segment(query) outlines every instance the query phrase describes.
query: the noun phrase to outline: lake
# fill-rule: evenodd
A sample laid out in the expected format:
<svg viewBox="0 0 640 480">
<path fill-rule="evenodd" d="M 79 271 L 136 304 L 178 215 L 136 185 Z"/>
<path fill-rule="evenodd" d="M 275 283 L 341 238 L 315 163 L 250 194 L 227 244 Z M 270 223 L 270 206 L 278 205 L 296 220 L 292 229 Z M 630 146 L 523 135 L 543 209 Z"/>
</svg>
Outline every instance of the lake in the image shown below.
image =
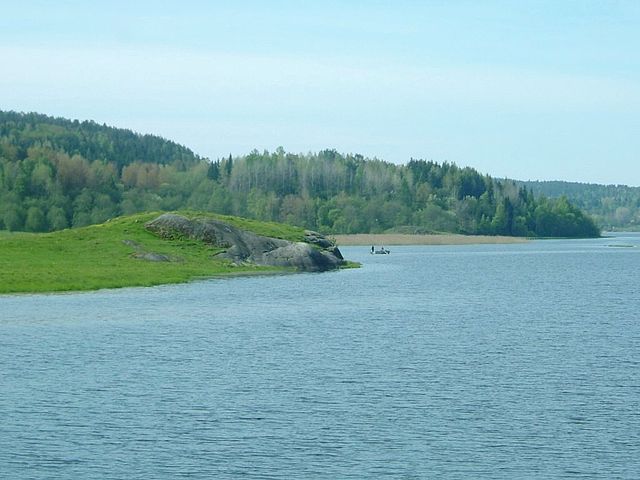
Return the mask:
<svg viewBox="0 0 640 480">
<path fill-rule="evenodd" d="M 391 247 L 391 255 L 369 255 L 369 247 L 344 247 L 345 258 L 362 262 L 362 268 L 331 273 L 216 279 L 181 285 L 75 294 L 0 296 L 0 477 L 9 479 L 294 478 L 312 479 L 383 478 L 636 478 L 640 477 L 640 234 L 620 234 L 616 237 L 593 240 L 553 240 L 507 245 Z"/>
</svg>

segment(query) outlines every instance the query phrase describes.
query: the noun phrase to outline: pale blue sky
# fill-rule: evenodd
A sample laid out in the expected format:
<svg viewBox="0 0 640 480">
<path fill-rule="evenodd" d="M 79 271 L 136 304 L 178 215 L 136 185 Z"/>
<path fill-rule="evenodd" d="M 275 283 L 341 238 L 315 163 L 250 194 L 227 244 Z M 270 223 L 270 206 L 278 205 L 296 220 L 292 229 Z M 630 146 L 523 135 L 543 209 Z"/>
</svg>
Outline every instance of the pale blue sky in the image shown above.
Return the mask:
<svg viewBox="0 0 640 480">
<path fill-rule="evenodd" d="M 42 1 L 0 2 L 0 108 L 85 119 L 160 135 L 186 145 L 209 158 L 283 146 L 288 151 L 305 152 L 331 148 L 405 164 L 411 157 L 454 162 L 495 176 L 522 179 L 547 179 L 640 185 L 640 1 L 537 0 L 523 1 L 272 1 L 268 2 L 142 1 Z"/>
</svg>

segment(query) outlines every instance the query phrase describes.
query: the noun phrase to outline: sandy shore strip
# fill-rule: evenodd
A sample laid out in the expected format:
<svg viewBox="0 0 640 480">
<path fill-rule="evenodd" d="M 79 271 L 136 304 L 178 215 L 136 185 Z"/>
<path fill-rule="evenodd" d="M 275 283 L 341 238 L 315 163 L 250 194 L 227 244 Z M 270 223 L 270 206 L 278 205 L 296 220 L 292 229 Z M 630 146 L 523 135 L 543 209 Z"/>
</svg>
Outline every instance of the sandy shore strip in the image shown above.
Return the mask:
<svg viewBox="0 0 640 480">
<path fill-rule="evenodd" d="M 419 245 L 457 245 L 480 244 L 499 244 L 526 243 L 528 239 L 520 237 L 471 235 L 447 234 L 414 235 L 410 234 L 352 234 L 350 235 L 334 235 L 338 246 L 368 246 Z"/>
</svg>

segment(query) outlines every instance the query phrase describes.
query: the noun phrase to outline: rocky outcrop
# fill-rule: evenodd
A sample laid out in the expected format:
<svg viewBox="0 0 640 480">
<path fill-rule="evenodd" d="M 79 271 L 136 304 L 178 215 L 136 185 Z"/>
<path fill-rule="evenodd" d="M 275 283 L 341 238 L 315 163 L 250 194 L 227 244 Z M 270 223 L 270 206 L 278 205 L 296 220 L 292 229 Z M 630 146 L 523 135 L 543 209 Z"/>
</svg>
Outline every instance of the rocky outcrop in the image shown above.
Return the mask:
<svg viewBox="0 0 640 480">
<path fill-rule="evenodd" d="M 131 256 L 134 258 L 148 261 L 153 262 L 169 262 L 173 260 L 170 257 L 166 255 L 158 253 L 145 251 L 143 247 L 138 243 L 131 240 L 126 239 L 122 241 L 124 244 L 133 248 L 134 252 Z"/>
<path fill-rule="evenodd" d="M 256 265 L 292 268 L 301 271 L 324 271 L 338 268 L 345 261 L 335 244 L 316 232 L 306 231 L 303 242 L 291 242 L 286 240 L 262 236 L 249 231 L 243 230 L 222 221 L 210 218 L 189 219 L 181 215 L 167 213 L 145 224 L 145 229 L 165 239 L 187 238 L 198 240 L 210 245 L 225 249 L 220 255 L 237 264 L 251 263 Z"/>
</svg>

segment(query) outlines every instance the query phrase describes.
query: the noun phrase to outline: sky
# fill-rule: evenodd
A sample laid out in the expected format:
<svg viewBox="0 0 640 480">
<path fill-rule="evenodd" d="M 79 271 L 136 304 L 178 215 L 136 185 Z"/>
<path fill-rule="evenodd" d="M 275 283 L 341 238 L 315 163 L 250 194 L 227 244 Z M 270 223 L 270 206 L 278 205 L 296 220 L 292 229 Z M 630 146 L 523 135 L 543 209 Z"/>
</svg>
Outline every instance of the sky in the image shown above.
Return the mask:
<svg viewBox="0 0 640 480">
<path fill-rule="evenodd" d="M 212 159 L 279 147 L 298 154 L 330 148 L 402 164 L 413 158 L 469 166 L 495 177 L 525 180 L 559 180 L 640 186 L 640 0 L 463 0 L 387 1 L 325 0 L 318 2 L 285 0 L 220 2 L 216 1 L 11 1 L 0 0 L 0 109 L 40 113 L 101 123 L 163 136 Z"/>
</svg>

